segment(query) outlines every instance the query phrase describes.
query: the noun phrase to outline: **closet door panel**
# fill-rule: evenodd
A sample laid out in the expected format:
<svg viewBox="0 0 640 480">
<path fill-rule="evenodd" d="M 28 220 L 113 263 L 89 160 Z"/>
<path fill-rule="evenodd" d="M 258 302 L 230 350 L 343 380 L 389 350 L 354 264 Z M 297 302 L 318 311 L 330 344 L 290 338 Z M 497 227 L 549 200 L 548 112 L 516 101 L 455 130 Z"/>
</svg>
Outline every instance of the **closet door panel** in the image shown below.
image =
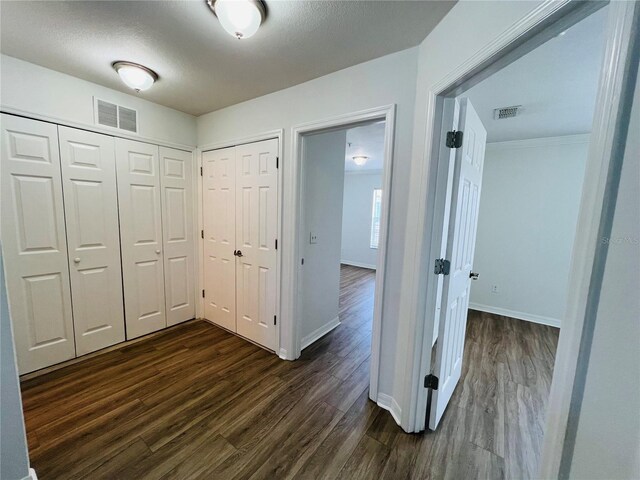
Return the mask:
<svg viewBox="0 0 640 480">
<path fill-rule="evenodd" d="M 124 291 L 124 301 L 127 339 L 135 338 L 166 327 L 164 284 L 163 248 L 159 152 L 157 146 L 135 141 L 116 139 L 116 152 L 117 176 Z"/>
<path fill-rule="evenodd" d="M 232 148 L 203 152 L 203 194 L 204 230 L 205 318 L 231 331 L 236 332 L 236 259 L 234 255 L 236 239 L 235 156 L 235 148 Z"/>
<path fill-rule="evenodd" d="M 162 189 L 162 205 L 165 284 L 165 293 L 167 325 L 174 325 L 195 317 L 195 270 L 194 259 L 195 251 L 194 242 L 192 153 L 160 146 L 161 183 Z"/>
<path fill-rule="evenodd" d="M 19 371 L 23 374 L 73 358 L 76 354 L 75 348 L 63 204 L 57 129 L 53 124 L 2 114 L 1 136 L 1 232 L 5 263 L 10 311 L 14 328 Z"/>
<path fill-rule="evenodd" d="M 243 253 L 237 260 L 237 333 L 272 350 L 276 349 L 276 328 L 274 324 L 274 317 L 276 313 L 276 279 L 277 253 L 275 247 L 275 241 L 277 237 L 277 171 L 276 164 L 278 148 L 278 141 L 274 139 L 236 147 L 236 248 Z"/>
<path fill-rule="evenodd" d="M 60 126 L 58 130 L 59 134 L 68 247 L 76 347 L 78 355 L 89 353 L 125 340 L 117 193 L 116 182 L 114 137 Z"/>
</svg>

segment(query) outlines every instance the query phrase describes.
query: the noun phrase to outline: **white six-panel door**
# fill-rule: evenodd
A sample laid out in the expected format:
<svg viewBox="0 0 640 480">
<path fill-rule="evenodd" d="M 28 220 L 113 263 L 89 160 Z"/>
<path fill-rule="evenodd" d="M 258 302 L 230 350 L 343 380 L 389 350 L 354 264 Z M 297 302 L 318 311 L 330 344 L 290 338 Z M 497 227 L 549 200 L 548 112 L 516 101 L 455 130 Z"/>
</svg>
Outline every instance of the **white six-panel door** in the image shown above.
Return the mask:
<svg viewBox="0 0 640 480">
<path fill-rule="evenodd" d="M 236 146 L 236 246 L 237 250 L 236 271 L 236 285 L 237 333 L 272 350 L 276 348 L 276 330 L 275 323 L 277 286 L 276 281 L 277 254 L 275 244 L 277 237 L 277 165 L 278 141 L 274 139 L 265 141 Z"/>
<path fill-rule="evenodd" d="M 236 238 L 236 198 L 235 190 L 236 164 L 235 147 L 204 152 L 202 156 L 203 168 L 204 261 L 205 303 L 205 318 L 229 330 L 236 332 L 236 284 L 235 280 L 236 256 L 234 256 Z"/>
<path fill-rule="evenodd" d="M 439 380 L 438 389 L 434 390 L 432 396 L 429 424 L 430 429 L 436 428 L 461 376 L 468 308 L 472 266 L 473 264 L 486 140 L 486 130 L 470 102 L 465 97 L 460 103 L 459 129 L 463 132 L 463 147 L 456 149 L 454 179 L 446 258 L 450 260 L 450 274 L 444 277 L 441 315 L 434 370 Z"/>
<path fill-rule="evenodd" d="M 192 195 L 192 153 L 164 147 L 160 147 L 160 165 L 162 196 L 162 214 L 164 257 L 165 295 L 167 326 L 175 325 L 195 317 L 195 280 L 194 251 L 194 229 Z"/>
<path fill-rule="evenodd" d="M 64 217 L 57 129 L 56 125 L 2 114 L 2 118 L 1 223 L 4 255 L 6 267 L 9 305 L 14 327 L 19 370 L 23 374 L 75 357 L 75 350 Z"/>
<path fill-rule="evenodd" d="M 124 285 L 124 298 L 127 339 L 135 338 L 166 327 L 164 284 L 162 220 L 161 209 L 160 168 L 158 147 L 154 145 L 116 138 L 116 153 L 123 277 Z"/>
<path fill-rule="evenodd" d="M 65 208 L 68 253 L 72 292 L 72 301 L 77 355 L 83 355 L 125 340 L 117 193 L 116 182 L 114 137 L 61 126 L 58 127 Z"/>
</svg>

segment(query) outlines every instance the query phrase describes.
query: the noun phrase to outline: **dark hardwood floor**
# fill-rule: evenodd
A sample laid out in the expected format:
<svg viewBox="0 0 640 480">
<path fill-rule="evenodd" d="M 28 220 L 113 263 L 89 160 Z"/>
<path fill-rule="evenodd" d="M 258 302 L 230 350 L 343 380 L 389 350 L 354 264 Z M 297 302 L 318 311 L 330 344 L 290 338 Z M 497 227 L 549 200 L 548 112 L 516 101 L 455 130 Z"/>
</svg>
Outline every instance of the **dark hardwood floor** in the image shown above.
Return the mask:
<svg viewBox="0 0 640 480">
<path fill-rule="evenodd" d="M 202 479 L 269 478 L 418 479 L 531 478 L 536 470 L 557 339 L 557 329 L 470 311 L 462 380 L 437 432 L 408 435 L 398 428 L 389 414 L 367 399 L 374 275 L 370 270 L 342 266 L 340 326 L 305 350 L 299 361 L 287 362 L 204 321 L 188 322 L 159 335 L 24 382 L 22 388 L 31 461 L 40 479 Z"/>
</svg>

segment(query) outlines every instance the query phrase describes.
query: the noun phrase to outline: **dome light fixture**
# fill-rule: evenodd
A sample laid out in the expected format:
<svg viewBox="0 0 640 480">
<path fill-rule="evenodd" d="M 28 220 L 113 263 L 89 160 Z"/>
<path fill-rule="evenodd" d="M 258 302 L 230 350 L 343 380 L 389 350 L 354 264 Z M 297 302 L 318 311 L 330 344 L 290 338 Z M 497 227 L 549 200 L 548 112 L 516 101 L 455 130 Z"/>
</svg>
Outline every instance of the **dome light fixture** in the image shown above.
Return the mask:
<svg viewBox="0 0 640 480">
<path fill-rule="evenodd" d="M 123 82 L 129 87 L 139 92 L 149 89 L 158 79 L 158 75 L 151 69 L 135 63 L 124 61 L 117 61 L 111 65 L 118 74 Z"/>
<path fill-rule="evenodd" d="M 354 156 L 352 157 L 353 161 L 357 166 L 361 166 L 365 165 L 368 160 L 369 157 L 361 155 L 357 155 L 359 156 Z"/>
<path fill-rule="evenodd" d="M 254 35 L 266 17 L 266 8 L 264 2 L 260 0 L 206 0 L 209 7 L 216 16 L 225 30 L 231 35 L 239 39 L 245 39 Z"/>
</svg>

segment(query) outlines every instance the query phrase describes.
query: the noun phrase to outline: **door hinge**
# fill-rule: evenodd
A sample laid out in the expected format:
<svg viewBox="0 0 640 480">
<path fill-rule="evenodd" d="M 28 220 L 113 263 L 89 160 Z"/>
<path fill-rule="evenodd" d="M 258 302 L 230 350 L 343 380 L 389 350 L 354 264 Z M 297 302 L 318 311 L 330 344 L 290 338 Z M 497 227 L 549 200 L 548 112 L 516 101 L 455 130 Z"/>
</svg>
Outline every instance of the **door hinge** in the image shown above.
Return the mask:
<svg viewBox="0 0 640 480">
<path fill-rule="evenodd" d="M 275 248 L 277 251 L 278 247 L 278 241 L 279 240 L 275 239 Z"/>
<path fill-rule="evenodd" d="M 450 269 L 450 261 L 445 259 L 440 258 L 442 259 L 436 259 L 435 262 L 434 270 L 434 274 L 439 275 L 449 275 Z"/>
<path fill-rule="evenodd" d="M 203 167 L 200 167 L 200 176 L 203 176 Z"/>
<path fill-rule="evenodd" d="M 201 230 L 201 238 L 204 239 L 204 230 Z"/>
<path fill-rule="evenodd" d="M 279 166 L 279 157 L 276 157 L 276 167 L 278 170 Z"/>
<path fill-rule="evenodd" d="M 439 381 L 438 377 L 432 374 L 430 374 L 425 376 L 424 383 L 424 387 L 427 388 L 434 390 L 438 390 Z"/>
<path fill-rule="evenodd" d="M 446 146 L 449 148 L 459 148 L 462 146 L 463 138 L 463 131 L 453 131 L 447 132 L 446 141 Z"/>
<path fill-rule="evenodd" d="M 205 298 L 205 291 L 203 288 L 202 293 L 202 297 Z"/>
<path fill-rule="evenodd" d="M 277 323 L 277 317 L 278 316 L 274 315 L 274 325 L 278 324 Z"/>
</svg>

